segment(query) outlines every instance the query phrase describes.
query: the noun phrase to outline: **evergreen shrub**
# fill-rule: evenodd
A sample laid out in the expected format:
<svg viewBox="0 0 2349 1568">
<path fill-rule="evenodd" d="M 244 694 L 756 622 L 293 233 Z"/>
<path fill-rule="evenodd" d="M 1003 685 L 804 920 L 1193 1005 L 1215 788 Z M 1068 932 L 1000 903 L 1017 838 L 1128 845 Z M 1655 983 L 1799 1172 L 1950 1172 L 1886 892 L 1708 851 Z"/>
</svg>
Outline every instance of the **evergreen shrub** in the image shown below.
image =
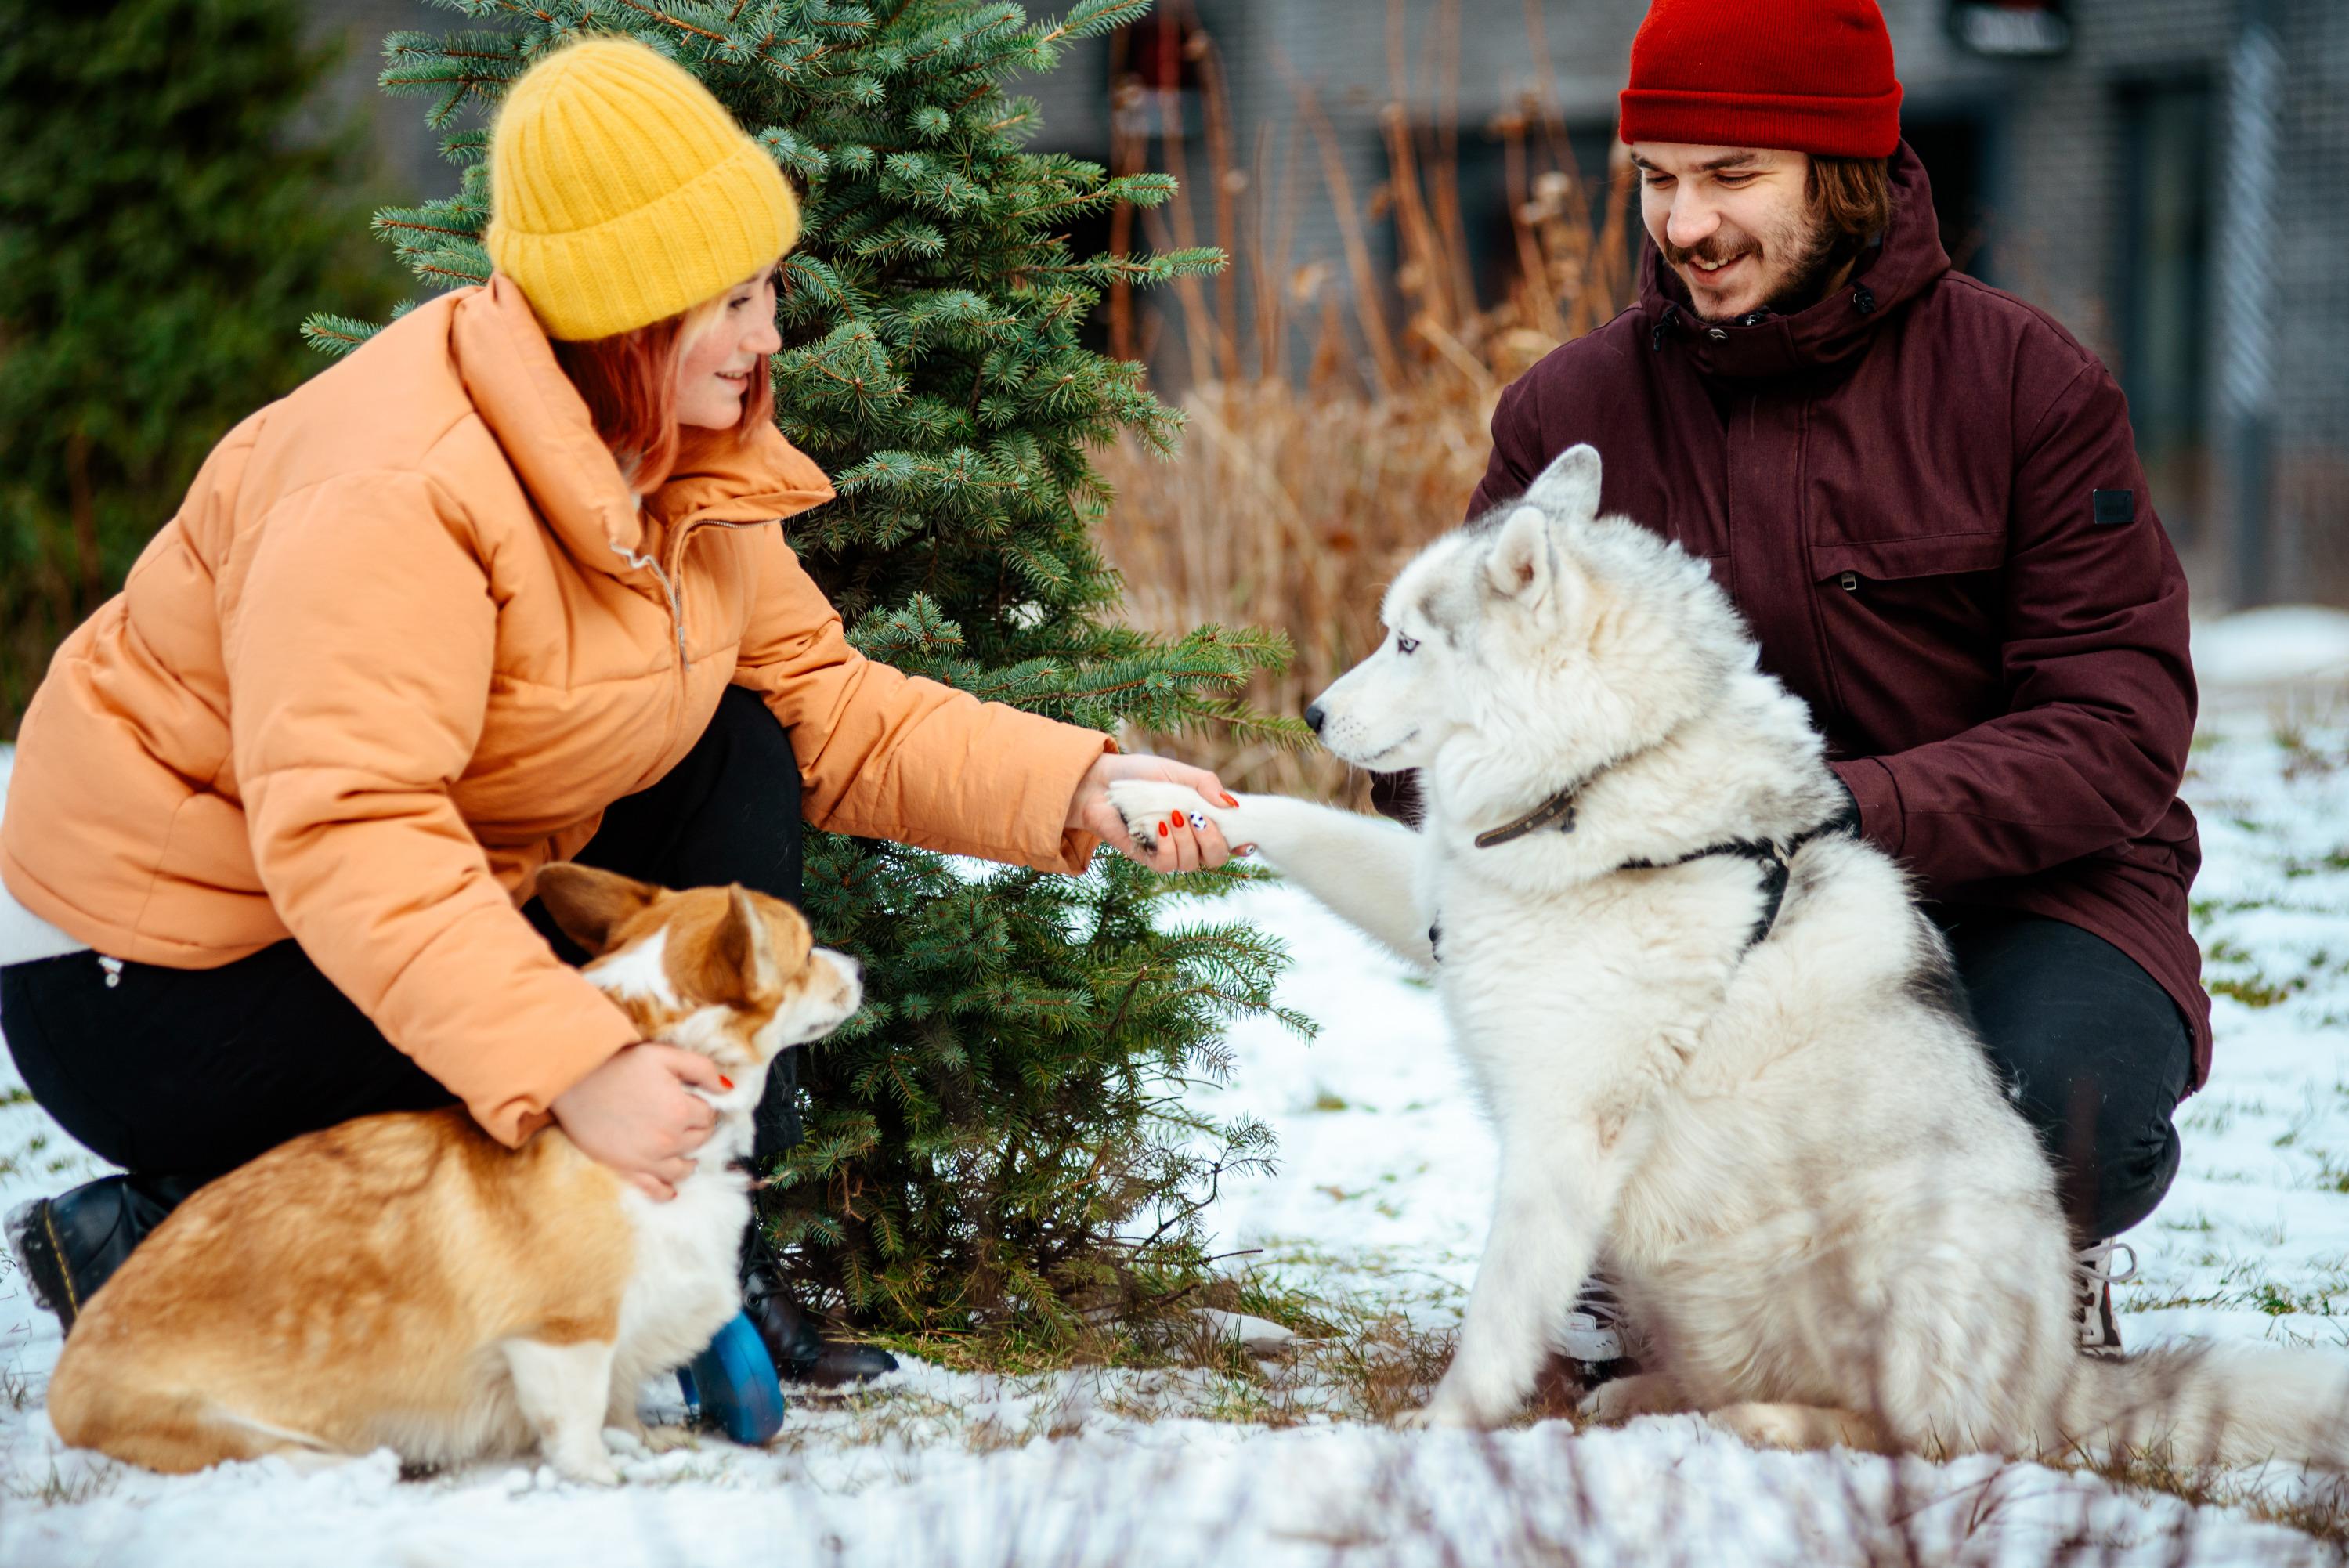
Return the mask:
<svg viewBox="0 0 2349 1568">
<path fill-rule="evenodd" d="M 316 135 L 311 96 L 330 59 L 303 44 L 295 0 L 127 0 L 88 7 L 15 0 L 0 12 L 0 737 L 10 736 L 57 642 L 118 589 L 134 556 L 173 511 L 204 454 L 237 420 L 291 388 L 317 366 L 292 328 L 304 311 L 331 300 L 346 310 L 380 310 L 392 297 L 392 273 L 357 232 L 364 201 L 320 196 L 353 188 L 356 158 L 348 137 Z"/>
</svg>

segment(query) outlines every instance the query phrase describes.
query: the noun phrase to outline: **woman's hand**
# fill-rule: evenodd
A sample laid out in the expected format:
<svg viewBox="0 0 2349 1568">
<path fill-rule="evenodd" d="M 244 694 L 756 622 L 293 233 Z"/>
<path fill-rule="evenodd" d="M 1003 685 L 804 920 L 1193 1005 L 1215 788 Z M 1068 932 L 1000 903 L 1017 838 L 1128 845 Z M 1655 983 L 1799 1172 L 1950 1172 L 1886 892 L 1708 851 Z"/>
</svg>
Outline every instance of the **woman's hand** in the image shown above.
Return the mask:
<svg viewBox="0 0 2349 1568">
<path fill-rule="evenodd" d="M 716 1111 L 706 1100 L 687 1091 L 688 1083 L 717 1092 L 729 1087 L 709 1057 L 657 1042 L 644 1042 L 625 1047 L 551 1102 L 550 1109 L 564 1132 L 584 1153 L 626 1178 L 657 1202 L 674 1198 L 677 1185 L 695 1169 L 689 1156 L 708 1140 L 716 1124 Z"/>
<path fill-rule="evenodd" d="M 1071 798 L 1066 827 L 1092 832 L 1137 862 L 1161 872 L 1188 872 L 1222 866 L 1233 854 L 1214 821 L 1204 820 L 1198 828 L 1180 815 L 1163 820 L 1154 846 L 1137 845 L 1108 796 L 1108 784 L 1120 779 L 1160 779 L 1189 786 L 1202 796 L 1220 802 L 1237 803 L 1212 772 L 1161 758 L 1107 753 L 1096 758 Z"/>
</svg>

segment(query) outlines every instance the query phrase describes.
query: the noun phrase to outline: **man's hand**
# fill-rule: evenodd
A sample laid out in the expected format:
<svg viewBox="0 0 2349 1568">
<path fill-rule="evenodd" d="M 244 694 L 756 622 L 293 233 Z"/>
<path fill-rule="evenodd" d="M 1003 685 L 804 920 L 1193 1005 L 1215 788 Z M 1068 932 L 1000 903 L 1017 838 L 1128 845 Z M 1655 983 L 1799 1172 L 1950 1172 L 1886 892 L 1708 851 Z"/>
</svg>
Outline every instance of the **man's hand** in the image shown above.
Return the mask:
<svg viewBox="0 0 2349 1568">
<path fill-rule="evenodd" d="M 1237 803 L 1212 772 L 1160 758 L 1106 753 L 1096 759 L 1072 796 L 1066 824 L 1070 829 L 1091 831 L 1137 862 L 1162 872 L 1188 872 L 1222 866 L 1233 853 L 1215 823 L 1202 817 L 1197 823 L 1178 815 L 1162 820 L 1154 845 L 1138 845 L 1129 834 L 1123 819 L 1109 801 L 1108 784 L 1118 779 L 1160 779 L 1188 786 L 1201 795 L 1219 802 Z"/>
<path fill-rule="evenodd" d="M 677 1185 L 695 1168 L 689 1156 L 708 1140 L 716 1124 L 716 1111 L 706 1100 L 687 1091 L 687 1084 L 719 1092 L 727 1087 L 715 1063 L 704 1056 L 657 1042 L 644 1042 L 625 1047 L 554 1100 L 549 1108 L 564 1132 L 585 1154 L 621 1174 L 658 1202 L 674 1198 Z"/>
</svg>

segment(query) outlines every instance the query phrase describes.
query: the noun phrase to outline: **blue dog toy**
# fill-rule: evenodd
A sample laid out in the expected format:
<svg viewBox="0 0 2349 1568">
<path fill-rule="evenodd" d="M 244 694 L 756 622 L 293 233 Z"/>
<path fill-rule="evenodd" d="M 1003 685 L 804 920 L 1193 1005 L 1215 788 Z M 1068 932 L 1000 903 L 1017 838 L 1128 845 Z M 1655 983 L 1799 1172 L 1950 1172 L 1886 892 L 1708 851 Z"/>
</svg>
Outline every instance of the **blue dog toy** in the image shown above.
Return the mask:
<svg viewBox="0 0 2349 1568">
<path fill-rule="evenodd" d="M 731 1441 L 750 1446 L 761 1446 L 771 1440 L 782 1427 L 786 1405 L 773 1361 L 747 1314 L 738 1314 L 689 1365 L 677 1373 L 687 1405 L 714 1422 Z"/>
</svg>

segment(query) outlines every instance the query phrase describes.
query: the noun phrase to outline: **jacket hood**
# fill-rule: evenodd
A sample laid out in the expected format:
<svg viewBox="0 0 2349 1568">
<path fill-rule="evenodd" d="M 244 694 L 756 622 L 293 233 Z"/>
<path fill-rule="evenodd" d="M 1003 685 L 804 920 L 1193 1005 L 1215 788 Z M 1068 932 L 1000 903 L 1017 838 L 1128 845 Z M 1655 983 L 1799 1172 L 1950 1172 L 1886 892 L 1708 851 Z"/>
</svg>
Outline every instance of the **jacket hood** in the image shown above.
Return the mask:
<svg viewBox="0 0 2349 1568">
<path fill-rule="evenodd" d="M 645 564 L 647 511 L 672 529 L 700 521 L 748 521 L 787 517 L 832 499 L 834 491 L 819 469 L 771 427 L 763 427 L 744 442 L 720 431 L 688 430 L 670 478 L 639 507 L 616 459 L 595 431 L 590 411 L 556 359 L 547 336 L 518 286 L 500 273 L 486 284 L 456 292 L 449 335 L 450 356 L 465 391 L 546 521 L 576 559 L 596 570 L 624 578 Z"/>
<path fill-rule="evenodd" d="M 1766 378 L 1831 367 L 1857 356 L 1868 343 L 1876 326 L 1931 285 L 1951 266 L 1938 235 L 1928 176 L 1920 159 L 1904 139 L 1889 161 L 1893 212 L 1880 243 L 1862 254 L 1850 279 L 1826 298 L 1792 316 L 1769 314 L 1732 323 L 1710 324 L 1698 319 L 1682 282 L 1665 265 L 1651 236 L 1643 245 L 1639 304 L 1646 314 L 1651 345 L 1656 351 L 1685 353 L 1702 374 L 1725 378 Z"/>
</svg>

